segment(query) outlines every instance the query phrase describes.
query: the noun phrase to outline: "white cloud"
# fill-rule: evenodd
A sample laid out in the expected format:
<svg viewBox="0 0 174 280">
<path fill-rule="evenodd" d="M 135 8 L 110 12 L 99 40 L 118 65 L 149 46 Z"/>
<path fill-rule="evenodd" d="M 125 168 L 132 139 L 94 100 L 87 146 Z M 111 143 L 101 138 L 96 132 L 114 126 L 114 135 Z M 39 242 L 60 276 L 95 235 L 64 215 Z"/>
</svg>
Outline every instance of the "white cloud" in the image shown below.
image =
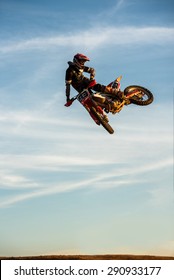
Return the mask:
<svg viewBox="0 0 174 280">
<path fill-rule="evenodd" d="M 23 176 L 14 174 L 10 174 L 9 172 L 5 171 L 6 172 L 1 171 L 0 174 L 0 189 L 2 185 L 5 189 L 9 188 L 16 189 L 23 188 L 21 189 L 28 188 L 34 188 L 38 186 L 38 184 L 34 183 L 30 180 L 28 179 Z"/>
<path fill-rule="evenodd" d="M 65 180 L 58 183 L 46 183 L 41 178 L 36 182 L 17 175 L 11 175 L 1 174 L 2 184 L 7 185 L 7 187 L 16 187 L 17 189 L 20 187 L 35 189 L 27 193 L 14 196 L 0 201 L 0 207 L 5 207 L 24 200 L 33 199 L 33 198 L 48 195 L 52 195 L 55 193 L 65 192 L 88 187 L 94 187 L 98 190 L 99 189 L 114 187 L 131 186 L 144 181 L 141 178 L 141 174 L 152 172 L 157 169 L 159 172 L 173 163 L 172 159 L 167 159 L 161 162 L 153 162 L 149 165 L 138 167 L 136 165 L 132 166 L 112 168 L 108 171 L 102 173 L 98 172 L 103 166 L 105 170 L 107 162 L 96 161 L 85 158 L 77 158 L 67 157 L 61 158 L 54 156 L 33 156 L 9 157 L 9 159 L 1 157 L 0 161 L 0 165 L 5 161 L 5 167 L 9 169 L 16 169 L 16 173 L 26 169 L 34 169 L 36 173 L 38 167 L 41 171 L 53 171 L 60 172 L 60 178 L 61 176 L 61 165 L 65 166 L 64 172 L 68 171 L 68 165 L 69 166 L 77 167 L 76 172 L 79 173 L 76 179 L 71 180 L 71 182 Z M 93 167 L 92 166 L 96 165 L 95 172 L 88 177 L 88 171 L 85 172 L 87 166 Z M 82 167 L 84 173 L 86 173 L 86 179 L 80 179 L 80 171 Z M 151 194 L 154 198 L 155 189 Z M 164 201 L 163 197 L 160 196 L 160 200 Z M 65 178 L 67 173 L 63 173 Z M 69 169 L 71 173 L 72 168 Z"/>
<path fill-rule="evenodd" d="M 80 48 L 85 46 L 89 49 L 95 49 L 100 47 L 100 45 L 107 44 L 119 45 L 132 44 L 152 44 L 152 42 L 156 44 L 165 44 L 174 42 L 174 28 L 160 27 L 143 27 L 139 28 L 135 27 L 95 27 L 95 28 L 79 32 L 74 34 L 60 35 L 48 37 L 37 37 L 32 39 L 14 42 L 15 41 L 3 43 L 1 43 L 0 49 L 0 53 L 4 54 L 7 53 L 11 53 L 20 51 L 43 50 L 47 50 L 53 47 L 64 47 L 75 46 Z"/>
</svg>

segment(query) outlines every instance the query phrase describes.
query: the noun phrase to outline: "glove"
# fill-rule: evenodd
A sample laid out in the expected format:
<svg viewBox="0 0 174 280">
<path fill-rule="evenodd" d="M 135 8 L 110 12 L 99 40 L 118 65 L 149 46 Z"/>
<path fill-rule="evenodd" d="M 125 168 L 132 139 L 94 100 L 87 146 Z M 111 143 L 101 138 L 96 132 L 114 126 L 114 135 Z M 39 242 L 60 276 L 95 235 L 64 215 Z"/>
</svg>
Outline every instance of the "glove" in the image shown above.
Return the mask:
<svg viewBox="0 0 174 280">
<path fill-rule="evenodd" d="M 67 99 L 67 102 L 64 106 L 68 107 L 71 106 L 72 102 L 73 104 L 73 99 L 69 99 L 68 101 Z"/>
</svg>

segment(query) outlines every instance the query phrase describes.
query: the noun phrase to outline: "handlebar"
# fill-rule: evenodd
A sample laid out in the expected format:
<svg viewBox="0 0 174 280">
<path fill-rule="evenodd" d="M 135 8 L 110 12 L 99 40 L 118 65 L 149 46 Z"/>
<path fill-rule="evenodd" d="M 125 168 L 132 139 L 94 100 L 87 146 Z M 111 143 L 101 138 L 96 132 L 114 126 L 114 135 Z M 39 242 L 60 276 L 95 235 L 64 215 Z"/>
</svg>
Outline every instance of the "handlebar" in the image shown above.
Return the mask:
<svg viewBox="0 0 174 280">
<path fill-rule="evenodd" d="M 78 95 L 75 96 L 69 100 L 67 102 L 64 106 L 68 107 L 72 105 L 72 103 L 76 100 Z"/>
</svg>

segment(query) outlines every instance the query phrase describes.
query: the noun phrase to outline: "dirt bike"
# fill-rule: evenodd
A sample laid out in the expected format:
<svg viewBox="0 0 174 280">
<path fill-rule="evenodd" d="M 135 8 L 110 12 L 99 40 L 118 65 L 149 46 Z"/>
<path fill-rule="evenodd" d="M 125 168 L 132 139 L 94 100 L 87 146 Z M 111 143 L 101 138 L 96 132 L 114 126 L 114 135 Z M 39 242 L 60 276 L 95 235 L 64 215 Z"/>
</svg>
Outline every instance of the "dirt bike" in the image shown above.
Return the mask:
<svg viewBox="0 0 174 280">
<path fill-rule="evenodd" d="M 110 134 L 114 134 L 114 129 L 110 126 L 108 116 L 105 114 L 110 112 L 113 114 L 119 113 L 125 105 L 128 105 L 132 103 L 141 106 L 145 106 L 151 104 L 153 101 L 153 94 L 147 89 L 141 86 L 135 85 L 130 85 L 124 89 L 122 97 L 118 97 L 117 95 L 99 92 L 95 93 L 92 91 L 92 87 L 96 84 L 96 80 L 92 80 L 88 86 L 89 87 L 85 89 L 80 93 L 79 93 L 71 99 L 65 104 L 66 107 L 70 106 L 76 99 L 84 106 L 90 115 L 97 125 L 102 125 Z M 120 92 L 120 82 L 122 75 L 108 85 L 109 87 L 116 88 Z"/>
</svg>

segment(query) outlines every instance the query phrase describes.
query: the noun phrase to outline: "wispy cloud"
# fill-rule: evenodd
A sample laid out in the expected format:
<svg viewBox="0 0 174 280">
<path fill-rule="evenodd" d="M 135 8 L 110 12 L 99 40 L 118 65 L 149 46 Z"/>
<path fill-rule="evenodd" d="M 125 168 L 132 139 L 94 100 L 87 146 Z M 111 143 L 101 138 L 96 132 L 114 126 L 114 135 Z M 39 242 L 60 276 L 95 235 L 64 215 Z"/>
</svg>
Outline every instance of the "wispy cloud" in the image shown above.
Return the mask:
<svg viewBox="0 0 174 280">
<path fill-rule="evenodd" d="M 110 167 L 110 171 L 104 172 L 102 174 L 98 173 L 103 164 L 104 169 L 108 169 L 106 160 L 102 162 L 97 160 L 96 161 L 85 158 L 66 157 L 62 158 L 55 156 L 28 156 L 24 157 L 24 156 L 13 157 L 13 161 L 10 161 L 11 156 L 9 156 L 9 160 L 7 162 L 7 157 L 1 158 L 1 164 L 2 161 L 6 163 L 4 167 L 5 169 L 8 165 L 8 171 L 12 168 L 16 170 L 16 174 L 22 170 L 29 169 L 34 169 L 36 173 L 38 167 L 41 171 L 57 171 L 60 177 L 64 174 L 65 179 L 66 172 L 72 172 L 72 166 L 74 170 L 78 171 L 79 175 L 75 180 L 71 180 L 71 182 L 65 180 L 60 183 L 46 183 L 40 178 L 36 183 L 36 181 L 17 175 L 3 174 L 1 171 L 0 177 L 2 186 L 19 189 L 20 188 L 26 189 L 27 188 L 31 190 L 28 193 L 16 195 L 10 198 L 3 200 L 1 197 L 0 207 L 5 207 L 10 206 L 21 201 L 43 196 L 58 193 L 76 190 L 80 188 L 92 187 L 99 189 L 114 187 L 130 186 L 142 182 L 141 174 L 155 171 L 159 172 L 165 168 L 172 166 L 173 162 L 172 158 L 166 159 L 160 162 L 151 162 L 151 164 L 144 165 L 137 167 L 136 165 L 119 167 L 114 167 L 115 163 L 107 162 Z M 88 177 L 88 170 L 86 170 L 87 166 L 95 166 L 96 173 L 90 175 L 89 179 L 85 179 L 81 180 L 79 171 L 83 169 L 83 174 L 85 169 L 86 177 Z M 65 168 L 61 171 L 62 164 Z M 151 196 L 155 196 L 153 192 Z"/>
<path fill-rule="evenodd" d="M 30 190 L 29 192 L 24 194 L 14 195 L 13 197 L 7 198 L 3 200 L 1 197 L 0 207 L 7 207 L 24 200 L 32 199 L 37 197 L 41 197 L 47 195 L 52 195 L 56 193 L 60 193 L 64 192 L 71 191 L 87 187 L 92 187 L 99 189 L 115 187 L 129 186 L 141 183 L 141 179 L 137 176 L 147 172 L 152 172 L 154 169 L 159 171 L 166 167 L 172 165 L 172 160 L 170 159 L 163 162 L 156 163 L 152 163 L 151 166 L 143 166 L 140 168 L 136 168 L 136 166 L 130 168 L 117 170 L 112 170 L 109 172 L 101 174 L 96 174 L 95 176 L 88 179 L 73 181 L 75 182 L 69 182 L 53 183 L 52 186 L 49 182 L 48 186 L 42 182 L 38 183 L 34 182 L 28 182 L 28 180 L 19 176 L 5 176 L 1 175 L 2 180 L 6 183 L 17 187 L 18 189 L 21 186 L 24 190 L 27 186 Z M 135 179 L 132 178 L 131 174 L 134 174 Z M 33 189 L 35 186 L 35 191 L 31 191 L 31 187 Z M 154 195 L 155 191 L 152 191 Z M 46 160 L 42 158 L 43 161 Z M 159 204 L 159 199 L 157 199 Z M 161 201 L 161 194 L 160 199 Z"/>
<path fill-rule="evenodd" d="M 37 183 L 33 183 L 30 179 L 28 179 L 23 176 L 14 174 L 10 174 L 9 172 L 5 171 L 1 171 L 0 174 L 0 189 L 3 186 L 4 189 L 10 188 L 11 189 L 18 189 L 23 188 L 21 189 L 28 188 L 35 188 L 39 185 Z"/>
<path fill-rule="evenodd" d="M 128 44 L 149 44 L 153 43 L 158 44 L 170 43 L 174 42 L 174 28 L 158 27 L 140 27 L 142 28 L 134 27 L 120 27 L 118 28 L 110 26 L 112 27 L 99 27 L 88 30 L 83 31 L 73 34 L 61 35 L 49 37 L 40 37 L 27 40 L 15 41 L 4 43 L 2 41 L 0 48 L 0 53 L 4 54 L 9 53 L 21 51 L 42 50 L 47 50 L 51 47 L 64 47 L 75 46 L 82 47 L 84 46 L 91 50 L 97 48 L 103 44 L 123 45 Z"/>
<path fill-rule="evenodd" d="M 109 18 L 113 16 L 117 17 L 119 14 L 120 10 L 124 8 L 126 6 L 130 5 L 130 0 L 129 1 L 125 0 L 116 0 L 116 3 L 112 6 L 106 10 L 103 11 L 96 16 L 98 22 L 100 20 L 102 23 L 102 19 L 105 18 Z"/>
</svg>

